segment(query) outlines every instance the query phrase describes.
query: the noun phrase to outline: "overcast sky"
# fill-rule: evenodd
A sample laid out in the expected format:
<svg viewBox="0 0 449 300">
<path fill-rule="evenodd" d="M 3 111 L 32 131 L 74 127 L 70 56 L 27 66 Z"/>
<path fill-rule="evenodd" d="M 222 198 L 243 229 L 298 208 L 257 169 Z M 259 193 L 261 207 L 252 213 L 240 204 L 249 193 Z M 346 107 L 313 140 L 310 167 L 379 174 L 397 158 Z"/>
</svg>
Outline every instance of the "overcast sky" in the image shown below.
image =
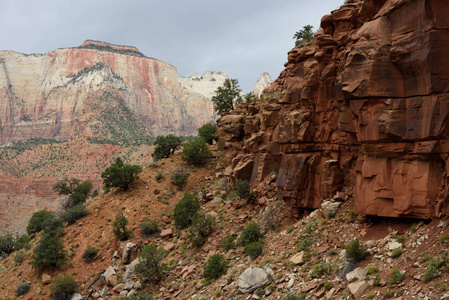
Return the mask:
<svg viewBox="0 0 449 300">
<path fill-rule="evenodd" d="M 283 65 L 287 59 L 287 53 L 294 45 L 293 34 L 307 24 L 313 25 L 315 31 L 319 26 L 321 17 L 342 5 L 343 0 L 212 0 L 25 0 L 1 0 L 2 6 L 0 10 L 0 50 L 13 50 L 25 53 L 44 53 L 60 48 L 80 46 L 85 39 L 100 40 L 115 44 L 120 44 L 136 46 L 146 56 L 156 58 L 176 66 L 180 75 L 185 76 L 206 71 L 221 71 L 238 80 L 244 92 L 249 92 L 261 73 L 268 72 L 274 81 L 283 69 Z"/>
</svg>

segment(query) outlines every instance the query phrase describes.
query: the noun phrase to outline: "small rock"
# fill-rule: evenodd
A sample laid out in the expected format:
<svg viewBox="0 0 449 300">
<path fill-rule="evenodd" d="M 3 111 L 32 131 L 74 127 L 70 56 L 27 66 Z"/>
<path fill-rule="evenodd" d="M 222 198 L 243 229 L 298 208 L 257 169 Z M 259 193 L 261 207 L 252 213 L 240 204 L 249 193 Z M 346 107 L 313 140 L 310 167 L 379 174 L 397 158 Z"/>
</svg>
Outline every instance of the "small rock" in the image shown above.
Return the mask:
<svg viewBox="0 0 449 300">
<path fill-rule="evenodd" d="M 294 277 L 291 277 L 287 285 L 287 289 L 289 289 L 289 290 L 293 287 L 294 283 Z"/>
<path fill-rule="evenodd" d="M 124 284 L 123 283 L 119 283 L 121 284 L 118 284 L 112 288 L 112 291 L 117 292 L 122 289 L 122 288 Z"/>
<path fill-rule="evenodd" d="M 212 211 L 207 214 L 211 216 L 211 217 L 218 218 L 218 213 L 214 211 Z"/>
<path fill-rule="evenodd" d="M 330 213 L 335 214 L 338 210 L 338 209 L 341 204 L 342 203 L 338 202 L 324 201 L 321 205 L 322 209 L 327 213 Z"/>
<path fill-rule="evenodd" d="M 391 251 L 402 247 L 402 244 L 398 242 L 394 241 L 387 244 L 388 251 L 389 250 Z"/>
<path fill-rule="evenodd" d="M 170 218 L 167 216 L 165 215 L 162 217 L 162 221 L 167 224 L 170 223 Z"/>
<path fill-rule="evenodd" d="M 267 203 L 267 199 L 266 197 L 262 197 L 258 199 L 258 204 L 261 205 L 265 205 Z"/>
<path fill-rule="evenodd" d="M 291 262 L 295 265 L 300 265 L 304 263 L 304 252 L 302 251 L 296 254 L 292 257 L 290 258 L 290 262 Z"/>
<path fill-rule="evenodd" d="M 166 228 L 168 229 L 164 229 L 160 234 L 160 236 L 161 238 L 170 237 L 173 235 L 173 230 L 170 228 Z"/>
<path fill-rule="evenodd" d="M 133 289 L 134 285 L 134 283 L 131 279 L 127 279 L 125 282 L 124 286 L 121 288 L 124 290 L 128 290 L 128 291 Z"/>
<path fill-rule="evenodd" d="M 134 289 L 139 290 L 143 289 L 142 288 L 142 285 L 140 281 L 137 281 L 134 285 Z"/>
<path fill-rule="evenodd" d="M 364 281 L 359 281 L 347 284 L 350 291 L 356 299 L 358 299 L 363 295 L 365 291 L 369 286 L 369 285 L 366 281 L 362 280 Z"/>
<path fill-rule="evenodd" d="M 83 300 L 84 298 L 80 293 L 76 293 L 72 295 L 71 300 Z"/>
<path fill-rule="evenodd" d="M 359 267 L 346 274 L 346 279 L 350 282 L 357 280 L 357 281 L 364 280 L 367 274 L 367 271 L 364 269 Z"/>
<path fill-rule="evenodd" d="M 300 291 L 303 292 L 308 292 L 314 289 L 318 286 L 318 284 L 314 282 L 310 282 Z"/>
<path fill-rule="evenodd" d="M 48 274 L 44 273 L 43 275 L 42 273 L 42 282 L 43 284 L 47 284 L 51 283 L 51 276 Z"/>
<path fill-rule="evenodd" d="M 164 250 L 168 252 L 169 252 L 175 248 L 175 247 L 174 243 L 170 242 L 168 243 L 164 246 Z"/>
</svg>

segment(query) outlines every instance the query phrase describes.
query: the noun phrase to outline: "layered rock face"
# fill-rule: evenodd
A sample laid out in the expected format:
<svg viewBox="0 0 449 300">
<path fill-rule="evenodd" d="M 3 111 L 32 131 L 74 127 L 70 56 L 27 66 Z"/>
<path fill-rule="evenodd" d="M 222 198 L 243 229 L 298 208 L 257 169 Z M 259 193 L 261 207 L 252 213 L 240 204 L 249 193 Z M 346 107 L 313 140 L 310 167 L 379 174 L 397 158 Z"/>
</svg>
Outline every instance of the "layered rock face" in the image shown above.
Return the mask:
<svg viewBox="0 0 449 300">
<path fill-rule="evenodd" d="M 29 138 L 46 138 L 60 140 L 70 140 L 82 137 L 96 137 L 115 140 L 137 138 L 147 135 L 158 135 L 172 133 L 179 135 L 194 135 L 202 124 L 210 121 L 214 113 L 210 97 L 210 88 L 207 83 L 214 87 L 223 85 L 225 75 L 213 77 L 207 76 L 210 80 L 202 80 L 204 87 L 191 88 L 190 83 L 198 81 L 197 75 L 193 78 L 183 78 L 179 76 L 175 67 L 162 61 L 145 57 L 134 47 L 112 45 L 104 42 L 86 41 L 80 48 L 61 49 L 42 55 L 27 55 L 9 51 L 0 51 L 0 145 L 13 141 Z"/>
<path fill-rule="evenodd" d="M 311 45 L 294 48 L 289 53 L 285 69 L 270 87 L 265 90 L 265 96 L 271 95 L 272 100 L 242 106 L 231 115 L 223 116 L 219 121 L 219 136 L 234 176 L 250 180 L 255 188 L 272 169 L 280 168 L 276 184 L 281 198 L 294 208 L 317 208 L 323 200 L 343 189 L 354 196 L 355 211 L 363 215 L 429 218 L 448 213 L 449 133 L 449 65 L 447 53 L 449 46 L 449 11 L 445 0 L 366 0 L 345 5 L 322 18 L 321 26 Z"/>
</svg>

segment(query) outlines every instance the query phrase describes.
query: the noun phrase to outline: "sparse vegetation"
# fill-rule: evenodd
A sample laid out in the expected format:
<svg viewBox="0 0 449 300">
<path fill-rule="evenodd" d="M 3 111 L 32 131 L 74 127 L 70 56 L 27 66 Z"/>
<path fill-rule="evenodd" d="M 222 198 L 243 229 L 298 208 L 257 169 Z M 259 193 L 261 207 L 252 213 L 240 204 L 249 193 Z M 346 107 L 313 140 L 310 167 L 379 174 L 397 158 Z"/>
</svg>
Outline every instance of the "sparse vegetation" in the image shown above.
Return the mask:
<svg viewBox="0 0 449 300">
<path fill-rule="evenodd" d="M 200 209 L 200 205 L 198 197 L 186 192 L 183 197 L 176 205 L 174 211 L 174 215 L 175 225 L 181 228 L 185 228 L 189 227 L 192 223 L 197 214 Z"/>
<path fill-rule="evenodd" d="M 99 249 L 98 249 L 94 247 L 89 245 L 85 250 L 83 253 L 82 257 L 86 263 L 89 263 L 95 260 L 96 259 L 99 252 Z"/>
<path fill-rule="evenodd" d="M 178 190 L 182 190 L 183 187 L 187 181 L 187 180 L 190 175 L 188 171 L 184 168 L 180 167 L 178 167 L 172 172 L 171 179 L 171 183 L 176 186 L 177 186 Z"/>
<path fill-rule="evenodd" d="M 123 212 L 119 212 L 116 216 L 115 220 L 113 223 L 113 232 L 115 236 L 117 239 L 122 241 L 127 240 L 132 236 L 132 232 L 131 230 L 127 228 L 128 222 L 127 218 L 124 216 Z"/>
<path fill-rule="evenodd" d="M 167 158 L 174 154 L 175 151 L 180 147 L 181 143 L 181 139 L 173 134 L 168 134 L 170 135 L 162 136 L 157 136 L 155 142 L 154 141 L 155 148 L 153 153 L 152 156 L 155 160 L 159 160 L 165 158 Z"/>
<path fill-rule="evenodd" d="M 220 244 L 220 247 L 224 249 L 225 251 L 229 251 L 229 250 L 237 248 L 236 247 L 236 245 L 234 241 L 234 237 L 232 235 L 228 234 L 222 241 Z"/>
<path fill-rule="evenodd" d="M 20 283 L 17 288 L 16 291 L 16 295 L 19 296 L 20 296 L 24 295 L 29 292 L 30 288 L 31 287 L 29 283 Z"/>
<path fill-rule="evenodd" d="M 261 241 L 264 237 L 259 228 L 258 224 L 254 222 L 250 222 L 244 229 L 241 234 L 239 238 L 238 243 L 240 246 L 244 246 L 248 245 L 252 243 Z"/>
<path fill-rule="evenodd" d="M 392 285 L 396 283 L 401 282 L 403 281 L 405 277 L 403 273 L 399 270 L 394 268 L 390 270 L 390 277 L 388 281 L 390 285 Z"/>
<path fill-rule="evenodd" d="M 77 292 L 78 283 L 76 281 L 72 276 L 68 275 L 58 275 L 53 281 L 52 285 L 50 287 L 50 292 L 54 299 L 61 300 L 71 299 L 72 295 Z"/>
<path fill-rule="evenodd" d="M 238 196 L 243 199 L 249 199 L 253 197 L 253 193 L 250 188 L 250 184 L 247 180 L 243 180 L 237 179 L 235 187 Z"/>
<path fill-rule="evenodd" d="M 199 136 L 205 139 L 206 142 L 210 145 L 212 145 L 215 140 L 216 142 L 217 138 L 217 125 L 210 122 L 205 124 L 201 127 L 198 129 L 199 133 Z"/>
<path fill-rule="evenodd" d="M 7 234 L 3 236 L 0 236 L 0 259 L 1 257 L 5 257 L 7 256 L 14 251 L 15 247 L 15 240 L 12 234 Z"/>
<path fill-rule="evenodd" d="M 78 220 L 89 214 L 89 212 L 86 207 L 85 205 L 77 205 L 67 209 L 59 218 L 62 222 L 67 222 L 68 224 L 72 224 L 76 222 Z"/>
<path fill-rule="evenodd" d="M 302 30 L 297 31 L 294 35 L 293 38 L 295 41 L 295 46 L 304 45 L 310 43 L 314 35 L 313 30 L 312 32 L 313 26 L 309 25 L 305 25 Z"/>
<path fill-rule="evenodd" d="M 106 188 L 116 187 L 120 188 L 125 191 L 128 190 L 129 186 L 138 178 L 138 176 L 142 169 L 136 165 L 124 164 L 123 160 L 119 157 L 117 157 L 114 163 L 105 170 L 101 175 L 103 179 L 104 184 Z"/>
<path fill-rule="evenodd" d="M 209 280 L 214 280 L 218 278 L 223 274 L 225 273 L 228 262 L 223 255 L 219 254 L 215 254 L 209 258 L 204 266 L 204 277 Z"/>
<path fill-rule="evenodd" d="M 403 252 L 404 251 L 400 248 L 395 248 L 397 249 L 392 250 L 391 255 L 392 258 L 396 258 L 400 256 Z"/>
<path fill-rule="evenodd" d="M 207 237 L 213 232 L 215 225 L 215 218 L 209 215 L 197 214 L 193 219 L 191 226 L 188 228 L 191 234 L 190 239 L 194 247 L 198 248 L 202 246 L 206 241 Z"/>
<path fill-rule="evenodd" d="M 367 253 L 366 249 L 362 246 L 360 244 L 360 240 L 356 237 L 353 241 L 344 247 L 346 250 L 346 257 L 351 260 L 355 262 L 358 262 L 364 259 L 367 254 Z"/>
<path fill-rule="evenodd" d="M 214 96 L 211 99 L 214 105 L 214 108 L 217 114 L 222 114 L 234 110 L 236 104 L 240 104 L 243 100 L 240 95 L 241 91 L 239 87 L 237 79 L 231 79 L 227 78 L 224 83 L 222 87 L 220 87 L 214 92 Z"/>
<path fill-rule="evenodd" d="M 144 247 L 140 255 L 140 263 L 136 267 L 136 271 L 144 280 L 152 282 L 158 282 L 164 278 L 166 266 L 162 262 L 165 255 L 164 249 L 155 245 L 151 244 Z"/>
<path fill-rule="evenodd" d="M 261 241 L 257 241 L 246 245 L 244 249 L 245 253 L 246 254 L 251 257 L 252 260 L 254 260 L 263 253 L 263 244 Z"/>
<path fill-rule="evenodd" d="M 186 162 L 193 165 L 203 165 L 207 159 L 211 154 L 205 139 L 201 137 L 199 137 L 192 140 L 188 141 L 183 144 L 182 159 Z"/>
<path fill-rule="evenodd" d="M 28 235 L 42 231 L 46 226 L 46 225 L 55 220 L 55 216 L 50 212 L 45 210 L 41 210 L 33 214 L 29 221 L 29 222 L 26 228 Z"/>
<path fill-rule="evenodd" d="M 62 240 L 60 238 L 60 232 L 57 230 L 51 230 L 53 231 L 45 232 L 44 234 L 35 248 L 33 252 L 32 259 L 32 264 L 33 268 L 41 270 L 54 269 L 59 268 L 66 264 L 67 259 Z"/>
<path fill-rule="evenodd" d="M 449 261 L 447 257 L 447 253 L 445 251 L 444 253 L 433 258 L 429 260 L 429 264 L 425 272 L 422 277 L 422 281 L 427 282 L 429 282 L 435 278 L 441 275 L 441 271 L 445 269 L 449 264 Z"/>
<path fill-rule="evenodd" d="M 141 228 L 141 233 L 143 237 L 147 238 L 152 235 L 157 233 L 160 231 L 159 226 L 159 224 L 157 220 L 149 219 L 148 217 L 144 217 L 143 221 L 145 221 L 139 225 L 140 230 Z"/>
</svg>

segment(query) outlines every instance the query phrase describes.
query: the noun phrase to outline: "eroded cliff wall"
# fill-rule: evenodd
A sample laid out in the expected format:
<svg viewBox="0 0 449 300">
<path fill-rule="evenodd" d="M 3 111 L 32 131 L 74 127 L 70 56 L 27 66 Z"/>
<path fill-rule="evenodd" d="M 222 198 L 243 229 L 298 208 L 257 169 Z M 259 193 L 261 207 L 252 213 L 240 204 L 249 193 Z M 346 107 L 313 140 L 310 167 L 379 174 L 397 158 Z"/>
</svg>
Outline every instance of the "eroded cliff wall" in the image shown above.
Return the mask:
<svg viewBox="0 0 449 300">
<path fill-rule="evenodd" d="M 224 116 L 219 120 L 219 136 L 230 166 L 228 170 L 236 177 L 250 180 L 256 188 L 273 169 L 279 169 L 276 185 L 281 198 L 293 207 L 314 208 L 341 189 L 354 196 L 354 210 L 363 215 L 430 218 L 448 213 L 449 131 L 449 29 L 449 11 L 445 0 L 365 0 L 347 4 L 322 18 L 320 28 L 311 44 L 292 49 L 289 53 L 285 69 L 270 87 L 264 91 L 265 97 L 271 96 L 271 100 L 242 106 L 230 115 Z"/>
<path fill-rule="evenodd" d="M 83 137 L 98 137 L 115 140 L 137 138 L 148 134 L 153 136 L 171 133 L 179 135 L 196 135 L 198 127 L 212 119 L 214 113 L 209 91 L 221 85 L 227 76 L 223 73 L 207 72 L 207 79 L 197 75 L 193 78 L 183 78 L 179 76 L 175 67 L 162 61 L 145 57 L 134 47 L 113 45 L 102 42 L 86 41 L 80 48 L 61 49 L 42 55 L 27 55 L 9 51 L 0 51 L 0 145 L 13 141 L 29 138 L 46 138 L 60 140 L 71 140 Z M 191 82 L 197 85 L 200 81 L 206 88 L 203 94 L 201 87 L 192 89 Z"/>
</svg>

